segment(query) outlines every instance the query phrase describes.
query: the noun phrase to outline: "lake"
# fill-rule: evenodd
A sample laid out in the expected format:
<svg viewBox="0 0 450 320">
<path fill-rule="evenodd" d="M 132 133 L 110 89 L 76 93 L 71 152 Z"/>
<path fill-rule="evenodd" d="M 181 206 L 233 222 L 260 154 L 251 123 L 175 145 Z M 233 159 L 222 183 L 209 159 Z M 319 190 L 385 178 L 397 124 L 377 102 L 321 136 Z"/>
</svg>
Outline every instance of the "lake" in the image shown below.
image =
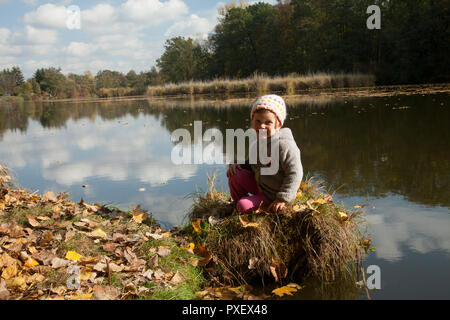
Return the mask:
<svg viewBox="0 0 450 320">
<path fill-rule="evenodd" d="M 364 204 L 375 251 L 365 258 L 364 266 L 377 265 L 381 271 L 381 289 L 369 292 L 372 299 L 450 299 L 450 169 L 450 114 L 448 93 L 364 97 L 318 97 L 288 102 L 288 118 L 284 126 L 290 127 L 301 150 L 305 176 L 323 181 L 326 190 L 335 191 L 334 199 L 350 207 Z M 249 99 L 199 101 L 187 100 L 156 100 L 137 99 L 128 101 L 72 102 L 31 102 L 0 105 L 0 162 L 9 168 L 21 187 L 41 193 L 68 191 L 71 200 L 78 202 L 82 197 L 86 202 L 114 205 L 124 209 L 132 209 L 139 204 L 150 212 L 160 224 L 167 228 L 182 224 L 195 192 L 207 191 L 206 174 L 217 173 L 216 187 L 227 191 L 226 166 L 217 164 L 176 165 L 170 160 L 174 144 L 171 140 L 171 132 L 183 127 L 193 134 L 193 121 L 202 121 L 203 129 L 216 128 L 225 133 L 225 129 L 249 128 Z M 341 298 L 366 299 L 365 293 L 341 288 L 330 294 L 324 294 L 312 284 L 295 297 L 299 299 Z"/>
</svg>

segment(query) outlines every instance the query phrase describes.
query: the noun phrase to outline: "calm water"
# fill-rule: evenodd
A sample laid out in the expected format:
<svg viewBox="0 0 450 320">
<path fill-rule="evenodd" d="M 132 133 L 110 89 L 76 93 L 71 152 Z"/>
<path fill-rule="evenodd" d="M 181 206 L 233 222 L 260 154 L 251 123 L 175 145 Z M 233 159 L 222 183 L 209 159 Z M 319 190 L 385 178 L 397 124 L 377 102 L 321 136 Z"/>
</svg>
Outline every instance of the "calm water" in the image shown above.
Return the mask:
<svg viewBox="0 0 450 320">
<path fill-rule="evenodd" d="M 378 265 L 381 269 L 381 289 L 371 293 L 371 297 L 377 299 L 450 299 L 450 173 L 449 169 L 450 143 L 450 115 L 448 94 L 366 98 L 340 98 L 289 104 L 287 127 L 291 128 L 302 153 L 302 162 L 307 175 L 322 179 L 331 190 L 338 189 L 335 198 L 349 206 L 370 203 L 366 210 L 376 252 L 369 255 L 363 265 Z M 124 102 L 74 103 L 26 103 L 18 105 L 1 105 L 0 110 L 0 162 L 10 168 L 22 187 L 42 193 L 49 191 L 69 191 L 72 200 L 116 205 L 124 209 L 132 208 L 139 204 L 150 211 L 159 222 L 168 228 L 181 223 L 192 202 L 190 195 L 199 190 L 206 190 L 206 174 L 215 171 L 219 174 L 217 186 L 226 190 L 225 166 L 216 165 L 173 165 L 170 158 L 173 145 L 169 136 L 176 128 L 186 128 L 193 133 L 192 123 L 196 120 L 203 120 L 203 130 L 215 127 L 225 132 L 226 128 L 247 128 L 250 102 L 228 106 L 221 101 L 196 104 L 186 101 L 157 103 L 144 100 Z M 364 294 L 347 288 L 345 284 L 335 287 L 334 292 L 323 293 L 313 283 L 295 298 L 365 298 Z"/>
</svg>

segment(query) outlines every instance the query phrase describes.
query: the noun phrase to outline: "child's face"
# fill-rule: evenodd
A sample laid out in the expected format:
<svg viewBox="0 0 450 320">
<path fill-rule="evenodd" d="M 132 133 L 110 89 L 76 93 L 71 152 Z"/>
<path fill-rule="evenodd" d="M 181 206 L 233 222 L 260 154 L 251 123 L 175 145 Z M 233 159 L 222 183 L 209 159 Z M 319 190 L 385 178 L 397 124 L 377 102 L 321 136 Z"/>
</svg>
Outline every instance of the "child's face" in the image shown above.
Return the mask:
<svg viewBox="0 0 450 320">
<path fill-rule="evenodd" d="M 256 131 L 257 136 L 259 137 L 259 130 L 264 129 L 268 130 L 267 131 L 267 137 L 271 137 L 272 136 L 278 132 L 280 128 L 279 122 L 274 113 L 270 111 L 266 110 L 262 110 L 264 111 L 255 112 L 253 116 L 252 124 L 252 128 Z"/>
</svg>

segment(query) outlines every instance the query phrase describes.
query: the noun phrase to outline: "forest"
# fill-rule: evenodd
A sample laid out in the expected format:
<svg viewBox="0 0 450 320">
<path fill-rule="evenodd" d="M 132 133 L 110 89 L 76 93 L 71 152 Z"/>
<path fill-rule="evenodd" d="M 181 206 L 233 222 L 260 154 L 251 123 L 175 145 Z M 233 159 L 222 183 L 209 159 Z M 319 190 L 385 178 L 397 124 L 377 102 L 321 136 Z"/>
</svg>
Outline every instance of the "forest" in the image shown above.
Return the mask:
<svg viewBox="0 0 450 320">
<path fill-rule="evenodd" d="M 74 74 L 64 75 L 58 67 L 36 69 L 31 79 L 25 80 L 19 66 L 0 71 L 0 95 L 20 96 L 26 99 L 51 98 L 108 97 L 145 94 L 149 86 L 153 86 L 190 81 L 209 81 L 217 79 L 244 79 L 258 74 L 270 77 L 279 77 L 320 73 L 373 74 L 378 85 L 415 84 L 448 82 L 450 78 L 449 42 L 450 0 L 289 0 L 279 0 L 277 4 L 258 3 L 251 5 L 244 1 L 227 3 L 220 9 L 217 24 L 206 40 L 178 37 L 166 40 L 163 54 L 149 70 L 138 73 L 132 70 L 125 74 L 117 71 L 101 70 L 94 76 L 89 70 L 80 75 Z M 367 8 L 372 5 L 379 5 L 381 17 L 381 29 L 369 29 L 366 24 L 368 17 Z"/>
</svg>

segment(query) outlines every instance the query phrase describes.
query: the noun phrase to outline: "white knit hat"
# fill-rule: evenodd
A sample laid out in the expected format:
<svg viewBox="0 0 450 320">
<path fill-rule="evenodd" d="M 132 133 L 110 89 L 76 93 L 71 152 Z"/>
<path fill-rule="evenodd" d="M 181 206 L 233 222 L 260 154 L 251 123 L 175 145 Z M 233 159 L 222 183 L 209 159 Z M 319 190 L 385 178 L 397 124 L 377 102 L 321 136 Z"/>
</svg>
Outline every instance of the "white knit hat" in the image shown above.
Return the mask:
<svg viewBox="0 0 450 320">
<path fill-rule="evenodd" d="M 266 95 L 259 98 L 253 105 L 251 112 L 251 118 L 253 121 L 254 113 L 258 110 L 263 109 L 268 110 L 274 113 L 280 122 L 282 126 L 286 118 L 286 105 L 284 101 L 280 96 L 276 95 Z"/>
</svg>

